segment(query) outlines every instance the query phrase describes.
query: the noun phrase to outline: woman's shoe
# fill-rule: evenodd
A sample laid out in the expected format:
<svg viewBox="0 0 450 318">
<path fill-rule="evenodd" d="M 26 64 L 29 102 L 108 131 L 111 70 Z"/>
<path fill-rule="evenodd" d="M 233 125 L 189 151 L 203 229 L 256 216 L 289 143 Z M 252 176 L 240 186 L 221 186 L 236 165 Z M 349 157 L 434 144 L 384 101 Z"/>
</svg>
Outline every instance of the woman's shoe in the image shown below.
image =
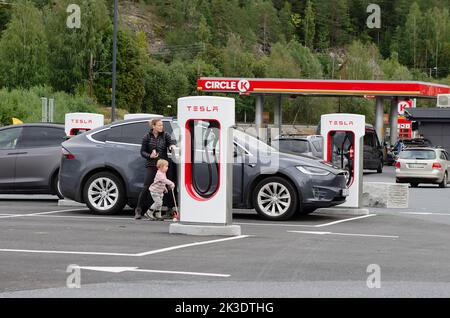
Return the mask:
<svg viewBox="0 0 450 318">
<path fill-rule="evenodd" d="M 135 219 L 138 220 L 136 219 L 140 219 L 142 218 L 141 214 L 142 210 L 141 208 L 136 208 L 135 211 Z"/>
</svg>

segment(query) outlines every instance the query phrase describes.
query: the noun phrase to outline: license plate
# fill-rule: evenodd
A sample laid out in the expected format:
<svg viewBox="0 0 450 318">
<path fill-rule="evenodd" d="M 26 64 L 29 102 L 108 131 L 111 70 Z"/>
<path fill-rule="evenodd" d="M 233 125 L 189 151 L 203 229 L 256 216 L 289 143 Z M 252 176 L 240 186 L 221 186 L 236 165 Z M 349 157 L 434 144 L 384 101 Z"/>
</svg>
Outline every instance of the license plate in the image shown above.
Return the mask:
<svg viewBox="0 0 450 318">
<path fill-rule="evenodd" d="M 342 189 L 342 196 L 349 196 L 349 189 Z"/>
<path fill-rule="evenodd" d="M 426 165 L 420 164 L 409 164 L 409 168 L 416 169 L 423 169 L 425 166 Z"/>
</svg>

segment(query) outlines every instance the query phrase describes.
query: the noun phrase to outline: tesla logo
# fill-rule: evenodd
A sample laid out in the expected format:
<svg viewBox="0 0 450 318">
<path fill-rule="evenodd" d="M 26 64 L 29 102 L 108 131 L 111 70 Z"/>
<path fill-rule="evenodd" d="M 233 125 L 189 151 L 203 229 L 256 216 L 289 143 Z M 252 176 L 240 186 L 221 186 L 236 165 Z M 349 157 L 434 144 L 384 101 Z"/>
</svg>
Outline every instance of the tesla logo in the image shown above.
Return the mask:
<svg viewBox="0 0 450 318">
<path fill-rule="evenodd" d="M 250 85 L 249 81 L 245 80 L 240 80 L 237 85 L 238 89 L 241 93 L 245 93 L 246 92 L 250 89 Z"/>
<path fill-rule="evenodd" d="M 193 112 L 219 112 L 219 106 L 187 106 L 187 110 Z"/>
<path fill-rule="evenodd" d="M 329 124 L 331 125 L 338 126 L 352 126 L 354 125 L 353 121 L 345 121 L 329 120 Z"/>
<path fill-rule="evenodd" d="M 92 124 L 93 122 L 92 120 L 78 119 L 73 119 L 70 121 L 74 124 Z"/>
</svg>

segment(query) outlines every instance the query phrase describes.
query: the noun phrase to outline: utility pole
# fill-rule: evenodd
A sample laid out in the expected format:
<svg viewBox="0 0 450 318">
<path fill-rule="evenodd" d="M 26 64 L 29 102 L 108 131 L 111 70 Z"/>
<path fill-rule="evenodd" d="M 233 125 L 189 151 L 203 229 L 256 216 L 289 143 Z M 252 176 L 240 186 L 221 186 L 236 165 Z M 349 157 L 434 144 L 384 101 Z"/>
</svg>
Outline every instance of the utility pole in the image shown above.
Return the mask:
<svg viewBox="0 0 450 318">
<path fill-rule="evenodd" d="M 117 51 L 117 30 L 118 8 L 118 0 L 114 0 L 114 22 L 113 43 L 113 59 L 112 80 L 112 97 L 111 122 L 115 122 L 115 108 L 116 80 L 116 73 Z"/>
</svg>

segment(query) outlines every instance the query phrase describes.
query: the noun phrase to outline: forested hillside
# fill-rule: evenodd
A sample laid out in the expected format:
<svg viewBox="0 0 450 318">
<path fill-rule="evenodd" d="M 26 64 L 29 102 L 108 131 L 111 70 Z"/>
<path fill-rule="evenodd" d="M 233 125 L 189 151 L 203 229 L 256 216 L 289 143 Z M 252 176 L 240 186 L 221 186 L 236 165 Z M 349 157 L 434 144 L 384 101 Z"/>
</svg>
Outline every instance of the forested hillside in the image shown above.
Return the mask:
<svg viewBox="0 0 450 318">
<path fill-rule="evenodd" d="M 117 106 L 131 112 L 150 112 L 174 114 L 176 98 L 196 93 L 196 79 L 201 76 L 218 76 L 296 78 L 381 80 L 418 80 L 450 83 L 450 29 L 449 16 L 450 0 L 296 0 L 252 0 L 147 0 L 119 1 L 118 68 Z M 32 93 L 41 90 L 74 96 L 74 101 L 64 97 L 66 110 L 78 110 L 81 99 L 89 100 L 86 107 L 111 105 L 112 18 L 113 0 L 1 0 L 0 5 L 0 122 L 5 124 L 18 112 L 28 119 L 22 100 L 10 96 L 40 96 Z M 373 101 L 355 98 L 342 98 L 314 99 L 301 97 L 283 100 L 284 122 L 317 123 L 321 113 L 339 110 L 366 114 L 370 122 L 373 118 Z M 237 120 L 253 120 L 253 97 L 235 97 L 237 101 Z M 369 29 L 366 23 L 368 16 L 367 7 L 371 2 L 381 6 L 381 29 Z M 75 3 L 81 7 L 81 29 L 71 29 L 66 26 L 68 5 Z M 273 101 L 268 97 L 267 111 Z M 29 103 L 39 107 L 39 100 Z"/>
</svg>

